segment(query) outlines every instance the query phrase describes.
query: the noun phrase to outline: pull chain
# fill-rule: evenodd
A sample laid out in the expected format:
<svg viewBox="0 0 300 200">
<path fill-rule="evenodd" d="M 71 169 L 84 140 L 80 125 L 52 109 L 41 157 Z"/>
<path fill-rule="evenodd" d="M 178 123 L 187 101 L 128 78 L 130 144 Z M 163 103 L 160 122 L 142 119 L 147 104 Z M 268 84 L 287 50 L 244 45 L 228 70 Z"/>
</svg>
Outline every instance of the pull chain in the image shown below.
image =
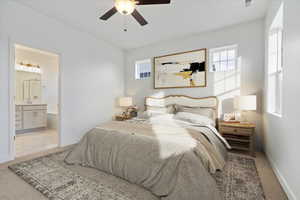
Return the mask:
<svg viewBox="0 0 300 200">
<path fill-rule="evenodd" d="M 123 31 L 126 32 L 128 31 L 127 26 L 127 21 L 126 20 L 127 16 L 123 16 L 123 28 L 124 26 Z"/>
</svg>

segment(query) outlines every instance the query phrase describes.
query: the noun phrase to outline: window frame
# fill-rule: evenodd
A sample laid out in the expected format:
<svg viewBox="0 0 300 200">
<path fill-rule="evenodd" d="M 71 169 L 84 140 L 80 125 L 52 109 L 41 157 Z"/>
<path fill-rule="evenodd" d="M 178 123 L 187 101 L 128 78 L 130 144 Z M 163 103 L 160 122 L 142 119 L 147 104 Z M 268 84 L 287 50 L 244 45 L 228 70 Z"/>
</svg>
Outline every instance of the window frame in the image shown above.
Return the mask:
<svg viewBox="0 0 300 200">
<path fill-rule="evenodd" d="M 238 66 L 238 45 L 236 44 L 232 45 L 229 45 L 221 47 L 213 48 L 212 47 L 209 51 L 209 72 L 227 72 L 233 70 L 237 70 Z M 234 68 L 229 70 L 230 69 L 222 70 L 213 70 L 213 64 L 215 63 L 214 60 L 214 56 L 212 56 L 216 53 L 220 53 L 221 54 L 223 52 L 226 51 L 227 53 L 227 58 L 226 60 L 222 60 L 221 58 L 216 62 L 227 62 L 227 68 L 228 66 L 228 62 L 234 60 L 235 64 L 234 63 Z M 235 59 L 231 60 L 228 59 L 228 51 L 231 51 L 229 50 L 234 50 L 235 52 Z"/>
<path fill-rule="evenodd" d="M 134 76 L 135 80 L 147 80 L 145 79 L 151 78 L 152 74 L 152 60 L 150 59 L 146 59 L 142 60 L 139 60 L 135 61 L 135 70 L 134 74 L 135 74 Z M 138 70 L 137 71 L 138 65 L 143 64 L 145 63 L 149 63 L 150 65 L 149 69 L 150 75 L 146 77 L 141 77 L 139 72 L 142 70 Z"/>
<path fill-rule="evenodd" d="M 209 71 L 214 74 L 214 95 L 218 96 L 222 98 L 227 98 L 233 94 L 235 95 L 233 96 L 240 95 L 241 79 L 241 69 L 239 55 L 239 48 L 238 44 L 232 44 L 234 45 L 229 45 L 221 47 L 213 48 L 212 47 L 209 51 Z M 212 64 L 215 63 L 213 59 L 213 54 L 217 52 L 221 53 L 223 51 L 229 51 L 234 49 L 235 53 L 235 59 L 234 57 L 235 63 L 234 68 L 232 68 L 225 70 L 220 70 L 212 71 Z M 222 89 L 218 88 L 219 83 L 220 84 L 224 85 Z M 227 57 L 228 59 L 228 54 Z M 221 63 L 221 58 L 220 61 Z"/>
<path fill-rule="evenodd" d="M 279 117 L 282 117 L 283 112 L 282 111 L 282 96 L 283 88 L 282 90 L 283 72 L 284 65 L 283 62 L 283 40 L 284 32 L 283 28 L 274 28 L 269 31 L 268 38 L 268 58 L 267 79 L 267 104 L 268 102 L 267 111 L 269 113 L 275 115 Z M 273 51 L 271 53 L 270 45 L 271 41 L 270 41 L 272 36 L 273 37 L 276 33 L 276 67 L 272 66 L 271 65 L 271 58 Z M 273 77 L 275 80 L 275 84 L 273 85 L 274 89 L 274 97 L 271 93 L 271 90 L 270 81 Z M 270 72 L 271 67 L 276 68 L 274 72 Z M 272 100 L 270 99 L 274 99 L 274 103 L 270 101 Z"/>
</svg>

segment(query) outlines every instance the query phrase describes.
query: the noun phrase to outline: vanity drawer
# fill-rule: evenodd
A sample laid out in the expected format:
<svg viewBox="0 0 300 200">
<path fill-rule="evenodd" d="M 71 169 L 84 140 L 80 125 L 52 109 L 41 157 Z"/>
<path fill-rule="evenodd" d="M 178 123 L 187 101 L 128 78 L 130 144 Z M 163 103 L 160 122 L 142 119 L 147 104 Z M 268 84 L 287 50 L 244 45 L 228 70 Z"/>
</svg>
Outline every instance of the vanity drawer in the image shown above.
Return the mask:
<svg viewBox="0 0 300 200">
<path fill-rule="evenodd" d="M 35 106 L 23 106 L 23 110 L 25 111 L 38 110 L 47 110 L 47 106 L 45 105 L 39 105 Z"/>
<path fill-rule="evenodd" d="M 23 121 L 15 121 L 15 128 L 18 132 L 18 130 L 22 130 L 23 129 L 22 122 Z"/>
<path fill-rule="evenodd" d="M 243 128 L 239 128 L 231 127 L 222 126 L 221 128 L 220 126 L 220 132 L 225 133 L 241 135 L 245 135 L 247 136 L 252 134 L 252 129 Z"/>
<path fill-rule="evenodd" d="M 24 111 L 24 120 L 23 118 L 24 125 L 24 129 L 28 129 L 37 128 L 46 127 L 47 125 L 47 114 L 46 110 L 32 110 L 28 111 Z"/>
<path fill-rule="evenodd" d="M 15 120 L 22 120 L 22 112 L 20 111 L 16 111 L 15 116 Z"/>
<path fill-rule="evenodd" d="M 22 111 L 22 106 L 15 106 L 15 108 L 16 112 L 21 111 Z"/>
</svg>

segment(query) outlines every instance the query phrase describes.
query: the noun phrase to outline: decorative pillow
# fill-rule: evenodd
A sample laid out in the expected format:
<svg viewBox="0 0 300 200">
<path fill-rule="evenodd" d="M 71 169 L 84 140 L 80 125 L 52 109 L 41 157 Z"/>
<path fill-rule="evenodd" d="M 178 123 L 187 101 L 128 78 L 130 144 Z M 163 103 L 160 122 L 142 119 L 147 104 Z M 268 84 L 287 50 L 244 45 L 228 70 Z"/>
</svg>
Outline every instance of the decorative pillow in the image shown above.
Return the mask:
<svg viewBox="0 0 300 200">
<path fill-rule="evenodd" d="M 176 113 L 179 112 L 184 112 L 196 114 L 200 115 L 205 116 L 213 120 L 214 120 L 215 116 L 214 117 L 215 113 L 214 110 L 211 108 L 192 107 L 189 107 L 178 105 L 173 106 L 175 107 L 175 111 Z"/>
<path fill-rule="evenodd" d="M 180 120 L 195 124 L 204 126 L 206 125 L 210 125 L 215 127 L 216 124 L 215 123 L 212 119 L 205 116 L 188 112 L 179 112 L 175 114 L 174 119 Z"/>
<path fill-rule="evenodd" d="M 173 105 L 169 105 L 171 106 L 161 107 L 157 107 L 147 106 L 147 110 L 142 113 L 139 113 L 138 117 L 140 118 L 147 119 L 151 117 L 154 117 L 160 115 L 173 114 L 175 113 L 175 109 Z"/>
<path fill-rule="evenodd" d="M 151 106 L 147 106 L 147 112 L 162 113 L 170 114 L 174 114 L 175 113 L 175 109 L 173 105 L 168 105 L 170 106 L 162 107 L 157 107 Z"/>
</svg>

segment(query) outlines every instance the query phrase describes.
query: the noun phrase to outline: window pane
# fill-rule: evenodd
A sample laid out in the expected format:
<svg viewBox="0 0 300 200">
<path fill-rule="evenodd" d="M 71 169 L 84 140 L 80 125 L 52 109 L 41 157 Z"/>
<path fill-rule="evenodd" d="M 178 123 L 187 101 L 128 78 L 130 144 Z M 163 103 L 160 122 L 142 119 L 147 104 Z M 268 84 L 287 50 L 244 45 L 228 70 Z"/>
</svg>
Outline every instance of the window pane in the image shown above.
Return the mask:
<svg viewBox="0 0 300 200">
<path fill-rule="evenodd" d="M 278 57 L 277 59 L 277 54 L 270 54 L 269 57 L 269 65 L 268 69 L 269 67 L 268 72 L 270 74 L 275 73 L 277 70 L 277 63 Z"/>
<path fill-rule="evenodd" d="M 278 62 L 278 67 L 277 65 L 278 70 L 281 70 L 282 68 L 282 63 L 283 65 L 282 59 L 283 55 L 282 48 L 282 31 L 279 31 L 278 34 L 278 43 L 277 41 L 278 45 L 278 60 L 277 58 Z"/>
<path fill-rule="evenodd" d="M 273 33 L 269 35 L 269 57 L 268 62 L 269 62 L 268 66 L 268 70 L 269 74 L 272 73 L 276 72 L 277 68 L 278 57 L 278 53 L 277 38 L 277 34 L 275 33 Z"/>
<path fill-rule="evenodd" d="M 270 76 L 269 75 L 268 86 L 268 111 L 272 113 L 275 113 L 276 111 L 276 105 L 275 101 L 276 97 L 276 76 L 274 75 Z"/>
<path fill-rule="evenodd" d="M 218 52 L 214 53 L 213 54 L 213 62 L 221 61 L 220 60 L 220 53 Z"/>
<path fill-rule="evenodd" d="M 139 80 L 140 79 L 144 79 L 150 77 L 151 73 L 151 61 L 149 60 L 145 60 L 143 61 L 137 61 L 135 67 L 135 79 Z"/>
<path fill-rule="evenodd" d="M 278 73 L 278 78 L 277 93 L 276 109 L 276 112 L 279 114 L 283 113 L 282 112 L 282 83 L 283 75 L 282 73 Z"/>
<path fill-rule="evenodd" d="M 237 54 L 237 47 L 233 46 L 229 46 L 227 47 L 223 47 L 215 49 L 210 51 L 211 54 L 210 69 L 211 72 L 218 72 L 218 71 L 222 72 L 230 70 L 236 70 Z"/>
<path fill-rule="evenodd" d="M 237 46 L 227 46 L 229 47 L 224 47 L 216 49 L 213 53 L 214 53 L 218 52 L 220 56 L 220 62 L 214 61 L 210 64 L 216 68 L 216 72 L 214 74 L 214 95 L 218 96 L 222 99 L 232 98 L 233 97 L 240 94 L 240 73 L 236 66 L 237 60 Z"/>
<path fill-rule="evenodd" d="M 237 67 L 235 67 L 235 62 L 236 64 L 235 60 L 229 60 L 228 63 L 228 70 L 233 70 Z"/>
<path fill-rule="evenodd" d="M 282 30 L 278 29 L 280 30 L 274 30 L 270 31 L 272 32 L 269 36 L 269 44 L 268 51 L 269 49 L 268 62 L 268 74 L 269 72 L 268 81 L 268 111 L 272 113 L 274 113 L 281 114 L 282 110 L 282 77 Z"/>
<path fill-rule="evenodd" d="M 213 65 L 212 70 L 215 71 L 220 71 L 220 62 L 217 62 L 213 63 Z"/>
<path fill-rule="evenodd" d="M 236 58 L 235 54 L 235 50 L 229 50 L 228 53 L 228 60 L 235 60 Z"/>
<path fill-rule="evenodd" d="M 222 61 L 220 64 L 220 69 L 221 67 L 220 71 L 227 71 L 227 61 Z"/>
<path fill-rule="evenodd" d="M 222 51 L 221 54 L 221 61 L 226 61 L 228 59 L 227 56 L 227 51 Z"/>
</svg>

